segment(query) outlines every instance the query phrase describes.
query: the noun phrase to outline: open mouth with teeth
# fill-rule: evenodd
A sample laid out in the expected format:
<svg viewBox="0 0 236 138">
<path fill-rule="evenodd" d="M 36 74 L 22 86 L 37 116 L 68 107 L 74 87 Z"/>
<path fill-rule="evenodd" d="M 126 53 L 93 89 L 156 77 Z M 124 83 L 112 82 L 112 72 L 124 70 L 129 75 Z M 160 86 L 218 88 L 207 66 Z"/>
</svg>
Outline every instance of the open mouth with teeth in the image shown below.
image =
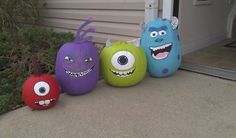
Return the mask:
<svg viewBox="0 0 236 138">
<path fill-rule="evenodd" d="M 132 69 L 127 71 L 119 71 L 111 70 L 112 73 L 119 77 L 127 77 L 133 74 L 135 70 L 135 68 Z"/>
<path fill-rule="evenodd" d="M 152 57 L 155 59 L 159 60 L 164 59 L 168 56 L 170 52 L 172 47 L 172 43 L 167 43 L 169 44 L 165 44 L 161 46 L 155 47 L 150 47 Z"/>
<path fill-rule="evenodd" d="M 72 77 L 77 77 L 75 78 L 80 77 L 81 77 L 86 75 L 90 73 L 93 69 L 95 65 L 93 67 L 88 69 L 84 71 L 78 72 L 73 72 L 65 69 L 66 74 L 68 74 Z"/>
<path fill-rule="evenodd" d="M 39 105 L 40 106 L 47 106 L 51 103 L 57 100 L 55 99 L 46 99 L 48 100 L 43 100 L 35 102 L 35 104 Z"/>
</svg>

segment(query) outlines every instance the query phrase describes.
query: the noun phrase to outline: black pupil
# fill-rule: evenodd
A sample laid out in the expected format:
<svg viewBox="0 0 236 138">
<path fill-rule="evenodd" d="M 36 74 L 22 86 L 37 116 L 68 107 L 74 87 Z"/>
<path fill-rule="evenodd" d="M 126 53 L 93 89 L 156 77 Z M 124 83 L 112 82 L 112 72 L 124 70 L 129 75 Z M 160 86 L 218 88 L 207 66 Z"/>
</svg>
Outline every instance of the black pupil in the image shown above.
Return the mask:
<svg viewBox="0 0 236 138">
<path fill-rule="evenodd" d="M 45 93 L 46 91 L 47 90 L 43 87 L 40 87 L 39 90 L 40 93 Z"/>
<path fill-rule="evenodd" d="M 87 62 L 91 62 L 93 60 L 91 58 L 87 58 Z"/>
<path fill-rule="evenodd" d="M 120 56 L 118 59 L 118 63 L 121 65 L 126 65 L 128 62 L 128 58 L 127 57 L 123 55 L 124 56 Z"/>
</svg>

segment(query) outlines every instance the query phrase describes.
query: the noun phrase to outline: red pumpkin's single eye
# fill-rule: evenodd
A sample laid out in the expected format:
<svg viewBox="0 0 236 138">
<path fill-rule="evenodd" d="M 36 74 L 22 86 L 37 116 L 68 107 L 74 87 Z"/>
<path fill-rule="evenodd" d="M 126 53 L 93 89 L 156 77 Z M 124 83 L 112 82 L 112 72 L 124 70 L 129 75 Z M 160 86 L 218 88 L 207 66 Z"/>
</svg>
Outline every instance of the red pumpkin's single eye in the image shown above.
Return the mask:
<svg viewBox="0 0 236 138">
<path fill-rule="evenodd" d="M 35 94 L 37 94 L 39 96 L 44 96 L 48 94 L 50 90 L 50 88 L 49 84 L 43 81 L 39 81 L 41 82 L 37 82 L 34 86 L 34 90 Z"/>
</svg>

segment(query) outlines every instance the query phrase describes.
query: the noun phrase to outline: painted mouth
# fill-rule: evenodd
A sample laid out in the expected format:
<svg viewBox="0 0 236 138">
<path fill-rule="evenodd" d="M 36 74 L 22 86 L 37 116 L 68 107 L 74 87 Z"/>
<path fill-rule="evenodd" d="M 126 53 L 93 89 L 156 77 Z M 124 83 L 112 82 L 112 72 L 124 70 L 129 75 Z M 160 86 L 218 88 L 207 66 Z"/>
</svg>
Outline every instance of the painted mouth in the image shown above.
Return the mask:
<svg viewBox="0 0 236 138">
<path fill-rule="evenodd" d="M 77 77 L 75 78 L 80 77 L 81 77 L 86 75 L 90 73 L 93 69 L 95 65 L 93 67 L 81 72 L 73 72 L 65 69 L 66 74 L 68 74 L 72 77 Z"/>
<path fill-rule="evenodd" d="M 119 71 L 111 70 L 112 73 L 119 77 L 127 77 L 133 74 L 136 68 L 134 68 L 128 71 Z"/>
<path fill-rule="evenodd" d="M 172 48 L 172 43 L 167 43 L 169 44 L 165 44 L 161 46 L 155 47 L 150 47 L 152 57 L 155 59 L 159 60 L 164 59 L 168 56 Z"/>
<path fill-rule="evenodd" d="M 47 106 L 51 103 L 57 100 L 55 99 L 48 99 L 46 100 L 42 100 L 34 103 L 40 106 Z"/>
</svg>

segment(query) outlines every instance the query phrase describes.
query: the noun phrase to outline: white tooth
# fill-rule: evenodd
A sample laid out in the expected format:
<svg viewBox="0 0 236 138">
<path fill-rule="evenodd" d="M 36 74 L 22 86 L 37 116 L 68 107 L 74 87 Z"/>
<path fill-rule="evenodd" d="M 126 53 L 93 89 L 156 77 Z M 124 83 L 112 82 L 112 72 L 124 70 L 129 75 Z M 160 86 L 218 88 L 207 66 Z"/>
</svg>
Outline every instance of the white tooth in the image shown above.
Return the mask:
<svg viewBox="0 0 236 138">
<path fill-rule="evenodd" d="M 50 102 L 50 100 L 45 100 L 45 104 L 47 104 L 47 106 Z"/>
<path fill-rule="evenodd" d="M 172 44 L 170 43 L 168 44 L 166 44 L 162 46 L 158 47 L 152 47 L 149 49 L 156 51 L 156 50 L 165 49 L 165 48 L 170 46 Z"/>
<path fill-rule="evenodd" d="M 39 105 L 44 105 L 45 102 L 43 101 L 39 101 Z"/>
</svg>

